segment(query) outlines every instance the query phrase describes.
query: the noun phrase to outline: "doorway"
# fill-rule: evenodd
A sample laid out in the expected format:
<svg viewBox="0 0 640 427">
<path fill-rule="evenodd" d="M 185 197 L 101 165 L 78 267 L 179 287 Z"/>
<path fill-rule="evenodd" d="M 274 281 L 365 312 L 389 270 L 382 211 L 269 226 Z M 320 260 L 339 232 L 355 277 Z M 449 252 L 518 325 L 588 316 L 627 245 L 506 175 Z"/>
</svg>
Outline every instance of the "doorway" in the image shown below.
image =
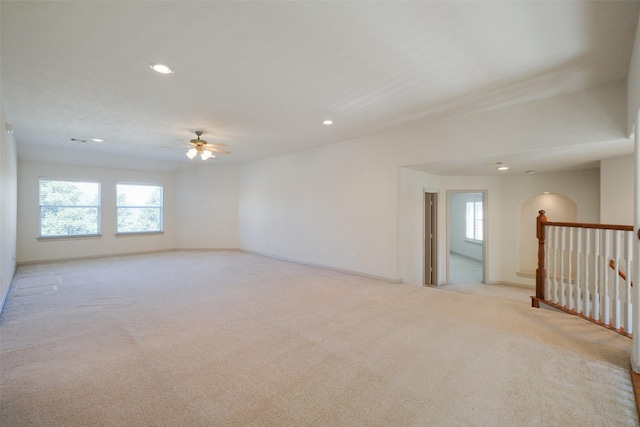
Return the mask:
<svg viewBox="0 0 640 427">
<path fill-rule="evenodd" d="M 424 197 L 424 276 L 423 285 L 428 286 L 437 285 L 437 196 L 437 192 L 425 190 Z"/>
<path fill-rule="evenodd" d="M 448 191 L 448 198 L 449 203 L 448 210 L 449 215 L 448 222 L 448 263 L 447 283 L 464 284 L 485 283 L 485 254 L 486 232 L 486 191 Z"/>
</svg>

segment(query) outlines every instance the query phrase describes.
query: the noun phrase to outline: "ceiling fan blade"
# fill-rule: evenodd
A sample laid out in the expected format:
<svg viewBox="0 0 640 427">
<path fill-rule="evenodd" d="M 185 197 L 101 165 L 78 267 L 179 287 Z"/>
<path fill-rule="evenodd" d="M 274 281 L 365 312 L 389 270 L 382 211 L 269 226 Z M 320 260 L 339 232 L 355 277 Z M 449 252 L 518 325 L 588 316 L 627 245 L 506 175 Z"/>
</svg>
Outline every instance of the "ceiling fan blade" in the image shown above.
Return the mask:
<svg viewBox="0 0 640 427">
<path fill-rule="evenodd" d="M 204 143 L 203 148 L 207 149 L 216 148 L 226 147 L 228 145 L 224 144 L 205 144 Z"/>
<path fill-rule="evenodd" d="M 230 154 L 230 152 L 219 148 L 213 147 L 205 147 L 205 149 L 214 152 L 224 154 Z"/>
</svg>

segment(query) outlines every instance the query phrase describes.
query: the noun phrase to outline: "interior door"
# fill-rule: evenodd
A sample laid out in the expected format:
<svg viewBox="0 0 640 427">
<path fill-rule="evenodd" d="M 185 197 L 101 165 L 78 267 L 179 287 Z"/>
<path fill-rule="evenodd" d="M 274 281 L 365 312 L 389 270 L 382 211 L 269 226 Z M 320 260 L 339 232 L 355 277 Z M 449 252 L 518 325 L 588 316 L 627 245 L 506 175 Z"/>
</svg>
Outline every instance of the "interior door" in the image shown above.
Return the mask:
<svg viewBox="0 0 640 427">
<path fill-rule="evenodd" d="M 425 202 L 424 211 L 425 213 L 424 218 L 424 252 L 425 256 L 424 265 L 424 286 L 437 285 L 437 197 L 437 193 L 433 192 L 425 192 L 424 204 Z"/>
<path fill-rule="evenodd" d="M 487 208 L 486 199 L 486 191 L 482 190 L 470 191 L 454 190 L 448 192 L 447 250 L 447 283 L 468 284 L 485 282 L 485 243 L 487 238 L 486 227 Z"/>
</svg>

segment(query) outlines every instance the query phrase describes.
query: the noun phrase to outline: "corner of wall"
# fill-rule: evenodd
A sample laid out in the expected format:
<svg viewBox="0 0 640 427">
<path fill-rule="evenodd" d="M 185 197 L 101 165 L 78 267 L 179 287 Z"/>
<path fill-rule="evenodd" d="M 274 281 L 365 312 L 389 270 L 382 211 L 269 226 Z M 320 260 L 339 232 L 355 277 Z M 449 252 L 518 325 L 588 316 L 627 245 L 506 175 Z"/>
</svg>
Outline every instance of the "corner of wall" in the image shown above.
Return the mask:
<svg viewBox="0 0 640 427">
<path fill-rule="evenodd" d="M 9 126 L 7 126 L 4 105 L 0 99 L 0 135 L 0 299 L 0 313 L 3 308 L 16 271 L 17 221 L 17 153 L 15 141 Z"/>
</svg>

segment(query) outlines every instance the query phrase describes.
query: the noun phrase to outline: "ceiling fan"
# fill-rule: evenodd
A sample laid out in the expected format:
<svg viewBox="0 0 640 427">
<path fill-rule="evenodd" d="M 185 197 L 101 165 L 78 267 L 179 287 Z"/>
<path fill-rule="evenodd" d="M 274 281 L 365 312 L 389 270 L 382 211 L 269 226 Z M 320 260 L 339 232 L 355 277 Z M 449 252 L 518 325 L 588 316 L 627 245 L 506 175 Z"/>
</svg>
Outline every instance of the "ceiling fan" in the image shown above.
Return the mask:
<svg viewBox="0 0 640 427">
<path fill-rule="evenodd" d="M 201 131 L 196 131 L 197 139 L 191 139 L 189 143 L 192 147 L 187 151 L 186 156 L 190 159 L 194 159 L 199 153 L 203 161 L 216 156 L 213 153 L 230 154 L 230 152 L 222 149 L 219 147 L 226 147 L 227 145 L 223 143 L 210 144 L 205 140 L 200 139 L 200 136 L 204 133 Z"/>
</svg>

